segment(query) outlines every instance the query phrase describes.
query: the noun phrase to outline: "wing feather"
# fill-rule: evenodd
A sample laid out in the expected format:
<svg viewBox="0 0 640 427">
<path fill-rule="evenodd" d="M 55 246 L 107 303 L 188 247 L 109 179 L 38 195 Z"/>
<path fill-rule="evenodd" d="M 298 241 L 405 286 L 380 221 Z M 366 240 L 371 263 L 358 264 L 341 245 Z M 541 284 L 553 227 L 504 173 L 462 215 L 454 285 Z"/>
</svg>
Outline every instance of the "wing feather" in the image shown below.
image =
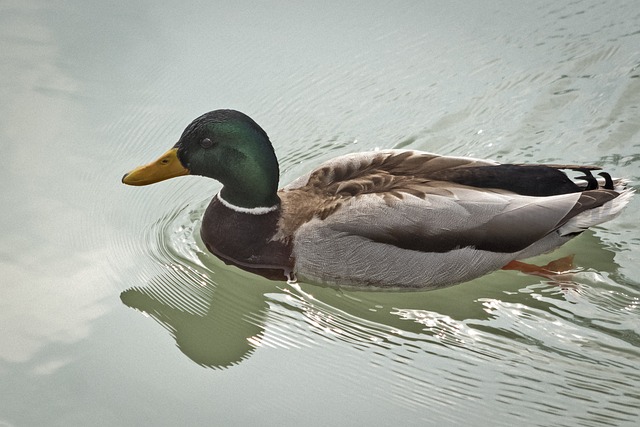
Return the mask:
<svg viewBox="0 0 640 427">
<path fill-rule="evenodd" d="M 500 165 L 495 162 L 462 157 L 451 157 L 407 150 L 390 150 L 342 156 L 321 164 L 317 169 L 295 181 L 280 192 L 290 223 L 281 225 L 284 234 L 293 234 L 298 227 L 317 216 L 334 230 L 406 249 L 424 252 L 446 252 L 457 248 L 470 247 L 490 252 L 512 253 L 520 251 L 559 228 L 581 213 L 605 204 L 619 195 L 617 191 L 601 189 L 583 191 L 558 168 L 579 168 L 572 165 Z"/>
<path fill-rule="evenodd" d="M 578 199 L 579 194 L 573 194 L 541 198 L 493 193 L 489 194 L 465 188 L 458 188 L 449 196 L 428 194 L 424 199 L 408 195 L 390 205 L 376 195 L 362 196 L 350 203 L 345 204 L 326 220 L 326 225 L 337 231 L 363 237 L 374 242 L 390 244 L 405 249 L 426 252 L 447 252 L 457 248 L 468 247 L 495 252 L 517 252 L 536 242 L 559 227 Z"/>
</svg>

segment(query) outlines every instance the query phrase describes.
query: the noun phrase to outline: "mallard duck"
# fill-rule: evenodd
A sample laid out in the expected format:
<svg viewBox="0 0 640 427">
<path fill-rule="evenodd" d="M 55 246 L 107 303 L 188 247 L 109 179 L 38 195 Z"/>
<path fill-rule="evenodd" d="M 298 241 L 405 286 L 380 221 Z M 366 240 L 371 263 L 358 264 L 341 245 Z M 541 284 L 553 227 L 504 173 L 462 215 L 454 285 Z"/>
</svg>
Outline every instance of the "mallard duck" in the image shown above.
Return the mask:
<svg viewBox="0 0 640 427">
<path fill-rule="evenodd" d="M 431 289 L 468 281 L 503 267 L 511 262 L 551 251 L 592 226 L 613 219 L 628 202 L 633 192 L 622 179 L 613 179 L 606 172 L 593 177 L 594 166 L 501 164 L 493 161 L 462 157 L 443 156 L 414 150 L 383 150 L 344 155 L 322 163 L 318 168 L 278 190 L 279 165 L 271 142 L 265 131 L 247 115 L 233 110 L 216 110 L 200 116 L 186 127 L 177 143 L 157 160 L 127 173 L 122 180 L 125 184 L 140 186 L 187 174 L 205 176 L 219 181 L 224 187 L 213 197 L 203 216 L 200 233 L 207 250 L 227 263 L 272 279 L 286 280 L 295 277 L 316 283 L 361 288 Z M 572 180 L 563 170 L 579 171 L 582 176 Z"/>
</svg>

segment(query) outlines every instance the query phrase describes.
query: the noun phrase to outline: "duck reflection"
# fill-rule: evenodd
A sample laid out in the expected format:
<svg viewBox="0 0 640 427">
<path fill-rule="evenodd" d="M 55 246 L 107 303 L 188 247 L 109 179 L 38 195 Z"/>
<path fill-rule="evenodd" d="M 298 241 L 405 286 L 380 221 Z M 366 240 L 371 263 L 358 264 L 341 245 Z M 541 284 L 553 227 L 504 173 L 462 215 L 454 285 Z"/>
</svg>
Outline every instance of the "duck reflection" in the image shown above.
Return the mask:
<svg viewBox="0 0 640 427">
<path fill-rule="evenodd" d="M 269 281 L 224 264 L 204 252 L 198 255 L 202 264 L 181 265 L 170 268 L 168 273 L 155 278 L 147 286 L 128 289 L 120 294 L 123 303 L 152 317 L 172 334 L 179 349 L 189 358 L 200 365 L 213 368 L 226 368 L 246 360 L 259 346 L 284 347 L 288 348 L 320 345 L 321 341 L 338 340 L 360 348 L 378 346 L 386 349 L 407 344 L 457 346 L 470 349 L 470 341 L 478 339 L 478 331 L 497 339 L 523 339 L 518 331 L 500 324 L 494 325 L 490 320 L 499 315 L 492 301 L 523 305 L 530 309 L 550 313 L 555 307 L 554 301 L 564 302 L 567 288 L 548 282 L 540 282 L 539 278 L 508 272 L 498 272 L 475 281 L 445 289 L 425 292 L 375 292 L 349 291 L 312 285 Z M 598 267 L 611 268 L 614 253 L 603 251 L 599 240 L 590 234 L 580 238 L 580 258 L 587 258 L 590 247 L 598 251 Z M 536 292 L 545 292 L 545 298 L 531 297 Z M 555 252 L 555 257 L 568 254 Z"/>
<path fill-rule="evenodd" d="M 205 299 L 191 293 L 186 289 L 179 290 L 179 295 L 167 298 L 170 293 L 158 288 L 172 285 L 165 280 L 158 280 L 156 284 L 141 288 L 132 288 L 121 293 L 121 299 L 124 304 L 151 316 L 168 330 L 173 336 L 179 349 L 192 360 L 202 366 L 217 368 L 225 368 L 238 363 L 249 356 L 256 348 L 250 342 L 257 340 L 263 332 L 261 321 L 267 308 L 263 295 L 259 292 L 244 292 L 243 304 L 237 305 L 230 302 L 234 299 L 235 286 L 219 286 L 209 290 Z"/>
</svg>

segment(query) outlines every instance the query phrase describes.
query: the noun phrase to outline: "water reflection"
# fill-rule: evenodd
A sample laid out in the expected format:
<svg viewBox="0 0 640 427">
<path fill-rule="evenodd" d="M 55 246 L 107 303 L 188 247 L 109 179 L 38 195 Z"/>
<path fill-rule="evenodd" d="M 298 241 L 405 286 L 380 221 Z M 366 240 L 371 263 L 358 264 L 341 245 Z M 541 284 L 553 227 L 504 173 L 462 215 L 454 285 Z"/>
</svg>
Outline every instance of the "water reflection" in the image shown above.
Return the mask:
<svg viewBox="0 0 640 427">
<path fill-rule="evenodd" d="M 234 299 L 233 293 L 244 286 L 216 287 L 215 292 L 208 292 L 209 296 L 205 300 L 192 298 L 186 293 L 177 296 L 175 301 L 164 301 L 159 295 L 167 292 L 152 285 L 147 288 L 133 288 L 122 292 L 121 299 L 124 304 L 151 316 L 167 329 L 173 336 L 179 349 L 192 360 L 200 365 L 215 368 L 225 368 L 236 364 L 249 356 L 256 348 L 252 343 L 259 339 L 263 332 L 264 313 L 267 307 L 263 295 L 259 292 L 247 292 L 242 295 L 246 299 L 239 306 L 229 302 Z M 194 312 L 194 306 L 200 310 Z M 244 310 L 247 305 L 250 309 Z"/>
<path fill-rule="evenodd" d="M 149 7 L 148 2 L 8 0 L 0 3 L 1 133 L 5 165 L 0 170 L 3 233 L 0 242 L 0 367 L 3 402 L 0 425 L 246 425 L 354 424 L 461 425 L 638 425 L 640 263 L 639 196 L 621 217 L 565 248 L 585 270 L 575 277 L 576 287 L 561 289 L 535 278 L 502 272 L 465 285 L 431 293 L 383 294 L 344 292 L 301 284 L 300 289 L 254 279 L 200 255 L 197 243 L 177 229 L 197 226 L 198 199 L 215 193 L 211 183 L 190 178 L 138 192 L 120 186 L 121 172 L 171 143 L 195 114 L 228 106 L 246 111 L 267 129 L 281 158 L 284 184 L 329 157 L 376 148 L 407 148 L 515 162 L 536 161 L 598 163 L 639 182 L 639 43 L 637 2 L 602 0 L 522 2 L 516 7 L 504 0 L 484 2 L 265 2 L 251 6 L 226 1 L 201 2 L 196 9 L 175 1 Z M 119 304 L 117 294 L 123 301 L 157 319 L 188 357 L 173 348 L 173 339 L 151 319 L 130 322 L 137 312 Z M 171 207 L 191 204 L 194 220 Z M 227 370 L 200 369 L 200 365 L 220 367 L 241 363 Z"/>
<path fill-rule="evenodd" d="M 123 303 L 152 317 L 172 334 L 180 350 L 192 360 L 200 365 L 217 368 L 224 368 L 237 364 L 251 355 L 257 347 L 294 348 L 316 346 L 327 340 L 340 341 L 360 350 L 377 347 L 381 351 L 410 342 L 430 342 L 438 345 L 468 347 L 475 333 L 463 322 L 427 309 L 392 308 L 393 302 L 405 305 L 411 296 L 404 295 L 390 300 L 369 295 L 350 295 L 332 289 L 307 286 L 277 284 L 254 278 L 241 278 L 242 272 L 232 272 L 229 277 L 218 278 L 225 273 L 217 272 L 215 284 L 210 282 L 205 286 L 194 284 L 190 287 L 176 282 L 170 275 L 157 278 L 147 286 L 128 289 L 120 295 Z M 489 313 L 479 308 L 476 312 L 480 319 L 489 319 Z M 458 309 L 464 310 L 464 303 Z"/>
<path fill-rule="evenodd" d="M 540 282 L 535 277 L 518 275 L 512 272 L 498 272 L 466 284 L 429 292 L 375 292 L 347 291 L 326 287 L 269 281 L 226 265 L 205 251 L 199 237 L 198 226 L 205 202 L 166 214 L 147 234 L 153 257 L 163 264 L 166 272 L 154 278 L 147 286 L 128 289 L 120 295 L 123 303 L 152 317 L 171 333 L 181 351 L 197 364 L 215 368 L 226 368 L 246 360 L 258 347 L 291 348 L 315 346 L 328 340 L 346 344 L 356 349 L 368 351 L 377 348 L 395 355 L 392 349 L 407 346 L 426 353 L 442 353 L 441 347 L 474 354 L 482 359 L 502 359 L 512 348 L 514 342 L 567 356 L 585 343 L 584 334 L 603 335 L 635 346 L 638 337 L 626 329 L 599 327 L 579 317 L 575 307 L 588 304 L 590 313 L 598 307 L 588 299 L 603 296 L 589 293 L 588 279 L 593 272 L 578 273 L 579 284 Z M 582 255 L 598 250 L 601 255 L 594 266 L 605 269 L 614 264 L 612 252 L 602 250 L 600 241 L 592 234 L 584 234 L 577 244 Z M 637 296 L 626 293 L 611 282 L 612 290 L 625 307 L 637 303 Z M 556 328 L 572 332 L 570 337 L 557 335 Z M 413 360 L 411 355 L 404 355 L 399 361 Z M 564 251 L 574 250 L 571 243 Z M 553 257 L 564 254 L 556 251 Z"/>
<path fill-rule="evenodd" d="M 374 292 L 350 291 L 312 285 L 269 281 L 225 264 L 206 252 L 199 238 L 199 222 L 207 200 L 168 211 L 145 232 L 144 248 L 163 270 L 144 286 L 134 286 L 121 294 L 122 303 L 153 318 L 172 335 L 180 351 L 200 366 L 216 369 L 232 368 L 259 354 L 266 358 L 270 351 L 279 352 L 276 361 L 295 359 L 295 355 L 284 356 L 282 352 L 303 352 L 307 372 L 338 372 L 348 383 L 362 381 L 363 371 L 397 405 L 414 411 L 423 409 L 437 419 L 451 419 L 450 406 L 465 402 L 471 412 L 483 413 L 487 396 L 502 409 L 505 416 L 517 419 L 524 407 L 556 416 L 582 417 L 581 409 L 551 402 L 549 396 L 563 396 L 582 402 L 598 402 L 598 414 L 585 416 L 582 421 L 587 424 L 604 419 L 630 420 L 633 415 L 620 409 L 616 402 L 628 400 L 640 378 L 633 368 L 640 356 L 636 314 L 640 292 L 607 277 L 616 274 L 615 253 L 604 249 L 602 241 L 589 231 L 552 254 L 537 259 L 539 265 L 574 252 L 581 271 L 573 277 L 574 282 L 558 284 L 511 272 L 497 272 L 469 283 L 430 292 Z M 487 391 L 487 378 L 491 378 L 497 394 Z"/>
</svg>

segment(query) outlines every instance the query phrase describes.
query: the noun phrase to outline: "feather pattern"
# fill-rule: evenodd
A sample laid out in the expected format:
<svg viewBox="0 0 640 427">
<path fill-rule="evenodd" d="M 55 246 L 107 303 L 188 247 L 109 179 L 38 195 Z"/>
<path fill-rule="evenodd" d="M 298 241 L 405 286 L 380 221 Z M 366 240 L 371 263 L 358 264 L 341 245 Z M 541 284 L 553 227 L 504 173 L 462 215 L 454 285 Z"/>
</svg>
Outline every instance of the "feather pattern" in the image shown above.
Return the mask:
<svg viewBox="0 0 640 427">
<path fill-rule="evenodd" d="M 423 152 L 391 150 L 344 156 L 331 160 L 279 191 L 283 212 L 276 237 L 294 235 L 292 256 L 298 273 L 314 281 L 357 286 L 439 287 L 471 279 L 503 266 L 512 260 L 535 255 L 554 249 L 588 227 L 614 217 L 626 203 L 632 193 L 605 189 L 584 190 L 559 170 L 585 168 L 573 165 L 529 166 L 507 165 L 503 168 L 495 162 L 468 158 L 439 156 Z M 521 182 L 530 178 L 534 183 Z"/>
<path fill-rule="evenodd" d="M 633 193 L 625 180 L 615 179 L 595 166 L 562 164 L 544 165 L 502 164 L 488 160 L 447 156 L 409 150 L 388 150 L 345 155 L 326 162 L 278 191 L 279 168 L 274 149 L 266 133 L 254 120 L 237 110 L 214 110 L 196 118 L 185 130 L 177 143 L 155 161 L 134 169 L 122 178 L 124 184 L 140 186 L 187 174 L 200 175 L 218 180 L 223 186 L 219 194 L 214 196 L 203 216 L 200 234 L 207 249 L 225 262 L 272 279 L 289 279 L 292 273 L 315 282 L 358 287 L 436 288 L 469 280 L 500 268 L 511 262 L 552 250 L 588 228 L 614 218 L 628 202 Z M 571 180 L 565 171 L 582 174 Z"/>
<path fill-rule="evenodd" d="M 214 110 L 197 117 L 185 130 L 176 144 L 156 160 L 131 171 L 122 178 L 122 183 L 139 186 L 189 174 L 217 179 L 223 186 L 204 212 L 199 234 L 207 249 L 225 262 L 272 279 L 290 279 L 292 272 L 310 281 L 357 287 L 437 288 L 473 279 L 517 260 L 552 250 L 588 228 L 614 218 L 634 194 L 625 180 L 615 179 L 595 166 L 561 164 L 543 165 L 501 164 L 488 160 L 447 156 L 409 150 L 388 150 L 345 155 L 326 162 L 278 191 L 279 168 L 273 145 L 262 128 L 247 115 L 235 110 Z M 571 180 L 565 171 L 580 174 Z"/>
</svg>

